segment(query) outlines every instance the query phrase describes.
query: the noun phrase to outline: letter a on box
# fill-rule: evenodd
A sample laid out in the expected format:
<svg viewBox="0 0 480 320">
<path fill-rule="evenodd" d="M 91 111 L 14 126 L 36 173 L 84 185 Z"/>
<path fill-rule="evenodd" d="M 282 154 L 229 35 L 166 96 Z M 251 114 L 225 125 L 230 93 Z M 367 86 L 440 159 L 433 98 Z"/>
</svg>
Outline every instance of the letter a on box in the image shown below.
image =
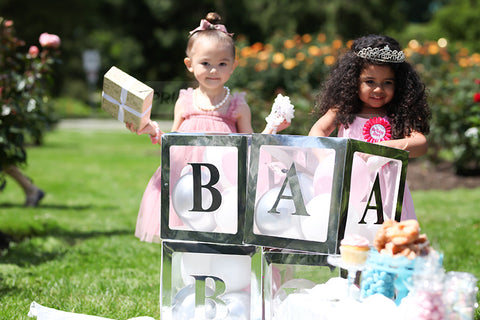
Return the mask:
<svg viewBox="0 0 480 320">
<path fill-rule="evenodd" d="M 325 138 L 279 135 L 267 135 L 253 134 L 252 142 L 247 194 L 247 214 L 245 230 L 245 243 L 271 247 L 327 253 L 335 251 L 339 219 L 336 213 L 337 194 L 333 192 L 339 188 L 339 184 L 334 178 L 333 172 L 343 172 L 343 168 L 335 162 L 336 157 L 341 156 L 342 150 L 338 148 L 336 141 Z"/>
<path fill-rule="evenodd" d="M 400 219 L 408 156 L 407 152 L 352 139 L 277 135 L 266 135 L 254 134 L 252 140 L 247 193 L 247 213 L 245 229 L 245 243 L 278 248 L 329 254 L 338 252 L 338 244 L 347 232 L 361 234 L 372 240 L 383 219 Z"/>
</svg>

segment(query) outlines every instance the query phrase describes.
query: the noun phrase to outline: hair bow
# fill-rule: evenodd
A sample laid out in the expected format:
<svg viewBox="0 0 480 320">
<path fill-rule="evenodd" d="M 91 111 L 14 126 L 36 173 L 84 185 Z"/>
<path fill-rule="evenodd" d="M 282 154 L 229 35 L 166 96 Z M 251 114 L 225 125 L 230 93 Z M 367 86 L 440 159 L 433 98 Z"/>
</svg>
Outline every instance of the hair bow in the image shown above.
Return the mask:
<svg viewBox="0 0 480 320">
<path fill-rule="evenodd" d="M 228 33 L 228 32 L 226 28 L 223 24 L 213 24 L 206 20 L 207 19 L 202 19 L 199 26 L 195 29 L 191 31 L 190 32 L 190 36 L 196 32 L 198 31 L 209 30 L 218 30 L 230 36 L 233 36 L 233 33 Z"/>
</svg>

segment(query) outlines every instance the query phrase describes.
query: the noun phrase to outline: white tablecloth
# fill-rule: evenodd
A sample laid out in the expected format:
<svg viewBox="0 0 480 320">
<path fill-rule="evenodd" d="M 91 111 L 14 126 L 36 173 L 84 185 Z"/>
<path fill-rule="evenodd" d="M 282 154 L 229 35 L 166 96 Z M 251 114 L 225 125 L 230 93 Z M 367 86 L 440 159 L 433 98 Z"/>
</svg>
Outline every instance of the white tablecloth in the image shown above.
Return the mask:
<svg viewBox="0 0 480 320">
<path fill-rule="evenodd" d="M 83 314 L 79 314 L 57 310 L 52 308 L 45 307 L 33 301 L 30 306 L 30 310 L 28 314 L 29 317 L 35 317 L 39 320 L 115 320 L 113 319 L 105 318 L 96 316 L 92 316 Z M 128 320 L 154 320 L 153 318 L 149 317 L 135 317 Z"/>
</svg>

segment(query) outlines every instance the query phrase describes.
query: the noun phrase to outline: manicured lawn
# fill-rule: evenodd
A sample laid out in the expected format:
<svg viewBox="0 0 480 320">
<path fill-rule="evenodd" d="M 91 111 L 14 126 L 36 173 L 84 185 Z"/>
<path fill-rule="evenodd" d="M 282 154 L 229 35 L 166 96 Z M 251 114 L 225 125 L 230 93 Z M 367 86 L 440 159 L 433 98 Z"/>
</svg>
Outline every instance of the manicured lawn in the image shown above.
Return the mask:
<svg viewBox="0 0 480 320">
<path fill-rule="evenodd" d="M 0 255 L 0 319 L 27 319 L 30 302 L 35 301 L 43 305 L 69 311 L 117 319 L 125 319 L 144 315 L 159 318 L 160 245 L 141 242 L 133 236 L 139 204 L 146 183 L 160 162 L 159 148 L 153 147 L 146 136 L 139 137 L 126 131 L 110 132 L 92 132 L 58 131 L 48 134 L 44 147 L 28 149 L 29 163 L 25 171 L 47 194 L 39 208 L 29 209 L 23 207 L 24 197 L 23 192 L 12 180 L 8 181 L 7 188 L 0 195 L 0 231 L 15 235 L 20 242 L 15 243 Z"/>
<path fill-rule="evenodd" d="M 95 132 L 58 130 L 47 134 L 44 147 L 28 149 L 29 162 L 25 172 L 48 193 L 38 208 L 23 208 L 24 195 L 17 185 L 10 179 L 6 188 L 0 195 L 0 230 L 16 237 L 10 248 L 0 253 L 0 319 L 29 319 L 27 315 L 31 301 L 61 310 L 94 315 L 121 320 L 141 316 L 149 316 L 159 319 L 159 303 L 160 245 L 141 242 L 133 236 L 139 203 L 146 183 L 160 162 L 160 148 L 152 146 L 146 136 L 139 137 L 126 131 L 99 131 Z M 480 229 L 480 189 L 460 190 L 449 191 L 415 191 L 413 195 L 418 217 L 423 232 L 427 233 L 434 247 L 445 254 L 444 265 L 447 271 L 453 270 L 471 272 L 480 279 Z"/>
</svg>

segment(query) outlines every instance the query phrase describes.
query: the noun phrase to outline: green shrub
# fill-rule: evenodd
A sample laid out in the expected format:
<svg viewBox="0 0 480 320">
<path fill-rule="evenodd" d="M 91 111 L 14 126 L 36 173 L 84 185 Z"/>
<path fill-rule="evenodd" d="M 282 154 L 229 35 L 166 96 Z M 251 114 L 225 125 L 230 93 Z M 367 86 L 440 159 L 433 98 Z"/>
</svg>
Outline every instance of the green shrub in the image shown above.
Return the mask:
<svg viewBox="0 0 480 320">
<path fill-rule="evenodd" d="M 462 41 L 466 47 L 472 50 L 480 50 L 480 45 L 478 40 L 480 37 L 480 27 L 478 23 L 478 18 L 480 14 L 480 0 L 453 0 L 441 7 L 434 15 L 430 23 L 433 28 L 443 33 L 443 36 L 458 41 Z"/>
</svg>

